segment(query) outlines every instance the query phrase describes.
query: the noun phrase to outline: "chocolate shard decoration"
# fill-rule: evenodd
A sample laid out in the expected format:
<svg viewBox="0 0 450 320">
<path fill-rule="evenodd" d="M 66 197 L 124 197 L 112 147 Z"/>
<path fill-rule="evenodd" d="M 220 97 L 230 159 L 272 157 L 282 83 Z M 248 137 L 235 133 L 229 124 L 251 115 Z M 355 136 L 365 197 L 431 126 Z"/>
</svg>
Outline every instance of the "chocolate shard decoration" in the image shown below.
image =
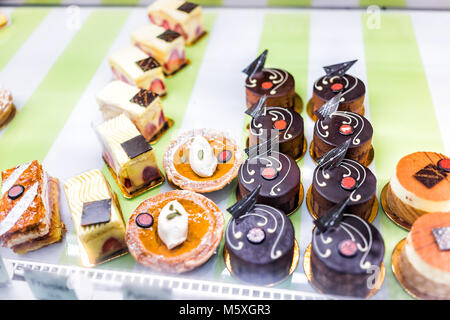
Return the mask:
<svg viewBox="0 0 450 320">
<path fill-rule="evenodd" d="M 447 177 L 447 173 L 434 164 L 430 164 L 425 167 L 416 173 L 415 173 L 414 177 L 426 187 L 430 189 L 431 188 L 433 187 L 438 183 L 443 180 Z"/>
<path fill-rule="evenodd" d="M 111 217 L 111 199 L 105 199 L 103 200 L 95 201 L 83 203 L 82 213 L 81 220 L 81 226 L 87 226 L 105 223 L 109 222 Z"/>
<path fill-rule="evenodd" d="M 159 62 L 154 58 L 152 57 L 148 57 L 148 58 L 137 61 L 136 63 L 141 69 L 141 70 L 145 72 L 149 70 L 157 68 L 161 66 Z"/>
<path fill-rule="evenodd" d="M 359 60 L 351 60 L 353 61 L 349 61 L 332 65 L 326 66 L 323 67 L 323 68 L 325 72 L 328 77 L 337 76 L 342 76 Z"/>
<path fill-rule="evenodd" d="M 438 228 L 433 228 L 432 231 L 434 237 L 436 242 L 437 242 L 439 249 L 442 251 L 450 250 L 450 226 L 446 227 Z"/>
<path fill-rule="evenodd" d="M 198 7 L 198 5 L 194 3 L 190 2 L 184 2 L 182 5 L 177 8 L 177 10 L 182 11 L 189 14 L 191 12 L 197 7 Z"/>
<path fill-rule="evenodd" d="M 146 107 L 150 105 L 158 96 L 158 94 L 148 90 L 142 89 L 129 101 L 135 103 L 143 107 Z"/>
<path fill-rule="evenodd" d="M 335 148 L 331 150 L 327 153 L 317 160 L 318 165 L 323 168 L 326 169 L 331 169 L 338 166 L 345 157 L 347 151 L 351 141 L 351 139 L 347 139 L 342 145 Z"/>
<path fill-rule="evenodd" d="M 351 197 L 347 197 L 330 209 L 325 215 L 314 221 L 314 223 L 319 230 L 320 232 L 324 232 L 330 229 L 331 228 L 336 228 L 341 222 L 343 218 L 343 211 L 344 209 L 347 205 Z"/>
<path fill-rule="evenodd" d="M 139 135 L 135 137 L 122 143 L 121 144 L 122 147 L 127 154 L 130 159 L 136 158 L 138 156 L 142 154 L 151 150 L 152 150 L 152 148 L 142 135 Z"/>
<path fill-rule="evenodd" d="M 181 36 L 181 34 L 177 32 L 171 30 L 167 30 L 161 34 L 156 37 L 160 39 L 161 39 L 167 42 L 171 42 L 177 38 Z"/>
<path fill-rule="evenodd" d="M 255 189 L 233 205 L 227 209 L 228 212 L 236 219 L 237 219 L 246 214 L 252 210 L 256 204 L 259 193 L 262 186 L 258 185 Z"/>
<path fill-rule="evenodd" d="M 268 49 L 264 50 L 262 54 L 257 57 L 250 65 L 245 68 L 242 72 L 246 74 L 250 77 L 251 77 L 256 73 L 261 71 L 264 67 L 267 56 L 268 50 L 266 50 Z"/>
<path fill-rule="evenodd" d="M 249 159 L 259 155 L 266 154 L 270 154 L 272 150 L 272 146 L 275 144 L 278 144 L 279 139 L 279 135 L 274 135 L 270 140 L 266 140 L 259 144 L 257 144 L 244 150 L 247 155 Z"/>
<path fill-rule="evenodd" d="M 328 117 L 333 113 L 337 111 L 339 106 L 341 97 L 342 97 L 342 93 L 340 91 L 339 93 L 329 100 L 317 110 L 315 111 L 315 115 L 321 120 L 322 120 Z"/>
<path fill-rule="evenodd" d="M 253 119 L 261 114 L 261 110 L 266 107 L 266 103 L 267 95 L 263 95 L 259 100 L 257 104 L 255 104 L 250 108 L 248 108 L 245 112 L 246 114 L 251 116 Z"/>
</svg>

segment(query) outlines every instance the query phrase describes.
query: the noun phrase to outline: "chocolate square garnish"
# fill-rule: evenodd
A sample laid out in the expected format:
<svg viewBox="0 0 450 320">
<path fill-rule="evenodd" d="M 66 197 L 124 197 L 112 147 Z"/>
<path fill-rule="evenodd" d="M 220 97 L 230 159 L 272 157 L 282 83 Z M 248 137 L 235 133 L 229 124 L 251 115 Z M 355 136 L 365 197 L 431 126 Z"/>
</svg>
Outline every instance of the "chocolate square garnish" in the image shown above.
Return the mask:
<svg viewBox="0 0 450 320">
<path fill-rule="evenodd" d="M 148 58 L 137 61 L 136 63 L 141 69 L 141 70 L 145 72 L 152 69 L 157 68 L 161 66 L 159 62 L 154 58 L 152 57 L 148 57 Z"/>
<path fill-rule="evenodd" d="M 171 42 L 182 35 L 180 33 L 171 30 L 167 30 L 161 34 L 156 37 L 159 38 L 167 42 Z"/>
<path fill-rule="evenodd" d="M 184 2 L 181 6 L 177 8 L 177 10 L 182 11 L 188 13 L 192 12 L 198 5 L 194 3 L 190 2 Z"/>
<path fill-rule="evenodd" d="M 120 144 L 129 157 L 131 159 L 132 159 L 148 151 L 152 150 L 152 148 L 142 135 L 139 135 L 135 137 Z"/>
<path fill-rule="evenodd" d="M 143 89 L 142 89 L 129 101 L 135 103 L 143 107 L 146 107 L 150 105 L 158 96 L 159 95 L 151 91 Z"/>
<path fill-rule="evenodd" d="M 449 227 L 435 228 L 432 229 L 432 232 L 440 250 L 443 251 L 450 250 L 450 225 Z"/>
<path fill-rule="evenodd" d="M 87 226 L 105 223 L 109 222 L 111 217 L 111 199 L 106 199 L 102 200 L 83 203 L 81 222 L 81 226 Z"/>
<path fill-rule="evenodd" d="M 414 177 L 426 187 L 431 188 L 435 185 L 441 181 L 446 178 L 447 174 L 444 170 L 442 170 L 435 165 L 431 164 L 429 164 L 414 175 Z"/>
</svg>

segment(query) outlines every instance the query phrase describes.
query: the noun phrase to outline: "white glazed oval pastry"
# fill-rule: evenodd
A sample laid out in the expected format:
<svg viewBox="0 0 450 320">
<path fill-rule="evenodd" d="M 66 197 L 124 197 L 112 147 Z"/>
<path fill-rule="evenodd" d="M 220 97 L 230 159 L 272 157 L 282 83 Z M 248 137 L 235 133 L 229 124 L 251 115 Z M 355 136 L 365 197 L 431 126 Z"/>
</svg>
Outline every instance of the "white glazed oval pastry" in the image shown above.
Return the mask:
<svg viewBox="0 0 450 320">
<path fill-rule="evenodd" d="M 194 139 L 191 145 L 189 155 L 189 159 L 190 165 L 192 169 L 195 173 L 201 177 L 211 177 L 214 173 L 217 167 L 217 159 L 214 154 L 214 151 L 207 140 L 203 136 L 199 135 L 194 138 Z"/>
<path fill-rule="evenodd" d="M 174 200 L 165 205 L 161 211 L 159 217 L 158 231 L 158 235 L 167 247 L 168 249 L 172 249 L 177 246 L 181 244 L 185 241 L 187 237 L 188 227 L 188 214 L 182 205 L 178 201 Z"/>
</svg>

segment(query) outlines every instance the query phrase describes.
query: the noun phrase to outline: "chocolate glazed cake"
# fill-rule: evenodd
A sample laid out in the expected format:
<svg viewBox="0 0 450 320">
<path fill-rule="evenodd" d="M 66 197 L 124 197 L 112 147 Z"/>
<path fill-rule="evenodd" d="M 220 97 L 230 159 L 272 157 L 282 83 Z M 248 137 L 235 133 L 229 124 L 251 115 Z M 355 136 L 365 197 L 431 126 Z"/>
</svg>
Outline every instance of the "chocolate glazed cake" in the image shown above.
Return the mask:
<svg viewBox="0 0 450 320">
<path fill-rule="evenodd" d="M 289 275 L 290 270 L 293 260 L 295 242 L 294 239 L 294 229 L 291 221 L 284 213 L 272 207 L 260 204 L 255 204 L 257 193 L 260 189 L 258 187 L 247 197 L 238 202 L 236 205 L 229 209 L 233 216 L 228 225 L 225 235 L 225 246 L 229 253 L 232 272 L 239 278 L 246 282 L 263 285 L 272 284 L 280 281 Z M 244 204 L 250 200 L 252 204 Z"/>
<path fill-rule="evenodd" d="M 300 179 L 301 175 L 300 170 L 294 159 L 287 155 L 277 152 L 268 150 L 248 159 L 241 165 L 238 176 L 238 199 L 248 194 L 259 185 L 263 186 L 257 198 L 257 203 L 269 205 L 281 210 L 287 214 L 291 213 L 298 206 L 300 189 Z"/>
<path fill-rule="evenodd" d="M 330 294 L 342 295 L 358 297 L 365 297 L 369 295 L 377 279 L 377 275 L 381 268 L 385 251 L 384 242 L 380 233 L 374 226 L 357 216 L 349 214 L 343 214 L 340 222 L 331 227 L 320 228 L 319 225 L 313 230 L 312 239 L 311 262 L 311 270 L 313 278 L 313 283 L 320 291 Z"/>
<path fill-rule="evenodd" d="M 290 156 L 295 159 L 302 155 L 304 143 L 304 127 L 303 118 L 295 111 L 291 108 L 275 107 L 263 107 L 260 113 L 254 117 L 250 123 L 249 134 L 249 145 L 252 146 L 256 145 L 266 140 L 270 140 L 272 133 L 278 132 L 279 151 Z"/>
<path fill-rule="evenodd" d="M 324 69 L 327 74 L 315 81 L 313 88 L 313 95 L 311 101 L 314 113 L 319 108 L 338 93 L 342 93 L 339 110 L 344 111 L 349 111 L 363 115 L 364 113 L 364 108 L 363 104 L 366 90 L 365 84 L 358 78 L 345 73 L 357 60 L 324 67 Z"/>
</svg>

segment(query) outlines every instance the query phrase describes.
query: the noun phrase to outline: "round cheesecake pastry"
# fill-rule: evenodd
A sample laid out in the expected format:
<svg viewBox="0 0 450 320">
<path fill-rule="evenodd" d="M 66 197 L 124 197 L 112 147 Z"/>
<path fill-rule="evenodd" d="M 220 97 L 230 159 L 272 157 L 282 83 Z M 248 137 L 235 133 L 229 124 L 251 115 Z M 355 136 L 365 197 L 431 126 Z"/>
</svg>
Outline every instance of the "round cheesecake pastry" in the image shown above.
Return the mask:
<svg viewBox="0 0 450 320">
<path fill-rule="evenodd" d="M 11 93 L 7 90 L 1 87 L 1 84 L 0 87 L 0 127 L 8 122 L 14 111 L 13 99 Z"/>
<path fill-rule="evenodd" d="M 377 279 L 373 275 L 377 275 L 380 270 L 383 261 L 385 249 L 384 242 L 380 233 L 374 226 L 357 216 L 349 214 L 343 214 L 343 219 L 338 226 L 322 232 L 316 227 L 313 231 L 312 239 L 311 262 L 311 270 L 315 285 L 320 291 L 331 294 L 359 297 L 365 297 L 369 295 Z"/>
<path fill-rule="evenodd" d="M 267 95 L 266 106 L 294 107 L 295 89 L 295 82 L 293 76 L 285 70 L 272 68 L 264 68 L 261 72 L 257 72 L 251 77 L 247 77 L 245 82 L 247 106 L 250 107 L 257 103 L 263 95 Z"/>
<path fill-rule="evenodd" d="M 314 145 L 313 152 L 316 159 L 321 157 L 334 148 L 341 145 L 349 139 L 352 139 L 345 157 L 357 161 L 362 164 L 366 164 L 371 147 L 373 132 L 372 126 L 366 118 L 356 113 L 345 111 L 336 111 L 328 117 L 319 120 L 315 123 L 313 139 Z"/>
<path fill-rule="evenodd" d="M 444 299 L 450 299 L 450 249 L 450 217 L 450 213 L 430 213 L 419 218 L 415 221 L 403 247 L 400 257 L 398 269 L 407 287 L 430 297 Z M 440 248 L 439 243 L 445 247 Z M 436 232 L 437 239 L 434 234 Z"/>
<path fill-rule="evenodd" d="M 257 199 L 257 203 L 269 205 L 283 211 L 284 213 L 289 214 L 298 207 L 299 199 L 301 174 L 298 166 L 294 159 L 285 154 L 272 151 L 271 153 L 264 153 L 246 160 L 241 166 L 238 175 L 238 200 L 251 192 L 259 185 L 261 185 L 261 189 Z"/>
<path fill-rule="evenodd" d="M 275 107 L 263 108 L 263 112 L 251 120 L 249 131 L 249 146 L 260 144 L 264 141 L 272 139 L 272 130 L 278 130 L 279 151 L 290 156 L 295 159 L 302 155 L 304 143 L 304 125 L 303 118 L 295 111 L 291 108 Z"/>
<path fill-rule="evenodd" d="M 424 214 L 432 212 L 450 212 L 450 159 L 443 154 L 431 152 L 416 152 L 402 158 L 398 163 L 390 180 L 386 194 L 386 204 L 389 210 L 404 221 L 412 225 L 416 219 Z"/>
<path fill-rule="evenodd" d="M 350 196 L 350 200 L 344 211 L 355 215 L 367 220 L 370 216 L 374 202 L 376 199 L 376 177 L 369 169 L 358 162 L 350 159 L 343 159 L 341 163 L 336 167 L 331 169 L 325 169 L 319 166 L 314 170 L 311 191 L 311 206 L 314 213 L 320 217 L 327 213 L 332 207 Z"/>
<path fill-rule="evenodd" d="M 275 283 L 284 279 L 289 273 L 293 260 L 295 242 L 294 239 L 294 229 L 291 221 L 284 213 L 270 206 L 257 204 L 252 210 L 238 218 L 232 218 L 229 223 L 225 235 L 225 244 L 230 256 L 230 261 L 233 273 L 242 280 L 246 282 L 263 285 Z"/>
<path fill-rule="evenodd" d="M 313 108 L 313 112 L 320 108 L 321 106 L 340 92 L 342 93 L 341 104 L 340 102 L 339 110 L 344 111 L 350 111 L 362 115 L 364 114 L 364 108 L 363 104 L 366 90 L 364 83 L 358 78 L 345 73 L 343 76 L 331 76 L 333 77 L 323 76 L 316 81 L 313 87 L 313 95 L 311 101 Z"/>
</svg>

